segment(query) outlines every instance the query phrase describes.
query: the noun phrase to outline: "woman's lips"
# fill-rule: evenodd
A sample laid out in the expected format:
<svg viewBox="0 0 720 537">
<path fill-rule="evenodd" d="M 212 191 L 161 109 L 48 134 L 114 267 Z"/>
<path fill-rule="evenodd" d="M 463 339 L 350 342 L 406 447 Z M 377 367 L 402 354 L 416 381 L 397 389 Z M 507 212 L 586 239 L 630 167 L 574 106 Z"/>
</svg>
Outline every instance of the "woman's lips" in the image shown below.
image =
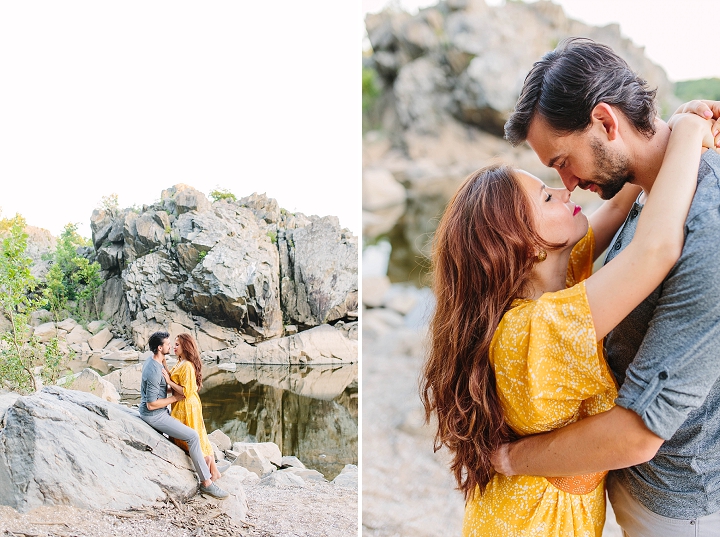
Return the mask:
<svg viewBox="0 0 720 537">
<path fill-rule="evenodd" d="M 573 216 L 576 216 L 582 210 L 580 206 L 578 205 L 576 205 L 573 212 Z"/>
</svg>

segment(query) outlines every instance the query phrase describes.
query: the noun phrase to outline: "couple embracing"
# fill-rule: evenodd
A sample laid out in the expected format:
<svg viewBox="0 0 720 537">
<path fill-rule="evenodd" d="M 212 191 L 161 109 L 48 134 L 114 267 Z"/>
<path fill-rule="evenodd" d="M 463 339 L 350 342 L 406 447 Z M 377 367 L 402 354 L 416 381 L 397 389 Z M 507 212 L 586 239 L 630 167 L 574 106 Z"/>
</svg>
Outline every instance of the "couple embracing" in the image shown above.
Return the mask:
<svg viewBox="0 0 720 537">
<path fill-rule="evenodd" d="M 467 536 L 601 536 L 605 517 L 605 489 L 625 537 L 720 536 L 720 181 L 719 127 L 720 103 L 695 101 L 682 106 L 666 123 L 657 117 L 654 92 L 608 47 L 586 39 L 568 39 L 536 63 L 526 79 L 516 108 L 505 126 L 506 137 L 514 146 L 526 141 L 544 164 L 557 170 L 566 188 L 551 188 L 532 175 L 508 166 L 489 166 L 470 175 L 447 206 L 432 244 L 435 303 L 428 356 L 423 371 L 421 393 L 427 416 L 437 415 L 436 448 L 445 445 L 452 453 L 452 471 L 467 500 L 463 532 Z M 595 192 L 606 202 L 588 218 L 569 196 L 577 186 Z M 603 267 L 592 274 L 593 261 L 609 246 Z"/>
<path fill-rule="evenodd" d="M 188 452 L 200 480 L 200 492 L 218 499 L 226 499 L 229 494 L 213 482 L 222 477 L 216 466 L 212 447 L 208 438 L 204 424 L 198 391 L 202 386 L 202 371 L 199 350 L 193 337 L 188 334 L 179 334 L 174 343 L 174 353 L 179 361 L 172 370 L 168 370 L 165 356 L 170 353 L 170 334 L 165 331 L 159 331 L 152 334 L 149 339 L 149 346 L 154 355 L 144 363 L 142 370 L 140 415 L 143 420 L 159 432 L 167 434 L 175 443 Z M 172 413 L 166 408 L 172 404 Z"/>
</svg>

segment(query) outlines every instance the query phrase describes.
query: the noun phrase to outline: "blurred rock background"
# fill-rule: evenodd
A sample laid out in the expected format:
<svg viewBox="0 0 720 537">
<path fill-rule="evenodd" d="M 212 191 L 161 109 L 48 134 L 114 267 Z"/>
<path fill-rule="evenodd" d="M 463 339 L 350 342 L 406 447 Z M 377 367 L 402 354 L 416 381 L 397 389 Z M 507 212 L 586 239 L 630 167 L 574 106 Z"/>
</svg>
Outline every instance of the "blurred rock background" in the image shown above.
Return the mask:
<svg viewBox="0 0 720 537">
<path fill-rule="evenodd" d="M 681 91 L 683 101 L 694 97 L 692 80 L 675 86 L 661 67 L 647 59 L 642 48 L 623 36 L 617 23 L 596 28 L 567 17 L 561 7 L 547 0 L 528 4 L 511 0 L 500 6 L 489 6 L 482 0 L 446 0 L 411 15 L 392 5 L 381 12 L 367 14 L 364 20 L 370 46 L 363 51 L 363 275 L 362 298 L 363 354 L 363 534 L 370 536 L 422 536 L 459 535 L 465 506 L 449 472 L 445 450 L 433 454 L 434 425 L 426 426 L 418 392 L 418 375 L 424 356 L 424 337 L 433 302 L 428 274 L 430 241 L 446 203 L 469 173 L 493 162 L 506 162 L 529 171 L 551 185 L 561 184 L 555 171 L 544 167 L 526 144 L 515 149 L 502 139 L 503 125 L 513 108 L 531 65 L 568 36 L 585 36 L 609 45 L 657 90 L 658 108 L 666 119 L 681 102 L 675 91 Z M 593 194 L 577 190 L 572 196 L 589 214 L 600 201 Z M 620 535 L 613 514 L 609 511 L 604 535 Z"/>
</svg>

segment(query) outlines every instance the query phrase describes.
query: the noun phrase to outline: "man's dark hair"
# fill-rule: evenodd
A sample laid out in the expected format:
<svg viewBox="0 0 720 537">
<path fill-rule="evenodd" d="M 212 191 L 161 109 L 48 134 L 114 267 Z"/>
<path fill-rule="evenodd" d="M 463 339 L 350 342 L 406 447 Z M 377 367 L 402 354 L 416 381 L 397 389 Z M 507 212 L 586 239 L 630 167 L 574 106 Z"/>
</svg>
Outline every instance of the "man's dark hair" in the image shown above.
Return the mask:
<svg viewBox="0 0 720 537">
<path fill-rule="evenodd" d="M 650 90 L 646 81 L 633 72 L 625 61 L 612 51 L 610 47 L 585 38 L 568 38 L 560 43 L 556 49 L 548 53 L 535 64 L 527 76 L 514 111 L 505 125 L 505 137 L 514 147 L 526 140 L 530 124 L 536 114 L 541 115 L 558 134 L 567 134 L 584 130 L 590 126 L 592 109 L 601 102 L 617 107 L 637 130 L 649 138 L 655 133 L 654 122 L 656 114 L 655 101 L 656 89 Z"/>
<path fill-rule="evenodd" d="M 170 336 L 168 332 L 164 331 L 157 331 L 150 336 L 149 341 L 149 346 L 150 350 L 153 354 L 157 353 L 159 347 L 163 344 L 164 340 L 169 339 Z"/>
</svg>

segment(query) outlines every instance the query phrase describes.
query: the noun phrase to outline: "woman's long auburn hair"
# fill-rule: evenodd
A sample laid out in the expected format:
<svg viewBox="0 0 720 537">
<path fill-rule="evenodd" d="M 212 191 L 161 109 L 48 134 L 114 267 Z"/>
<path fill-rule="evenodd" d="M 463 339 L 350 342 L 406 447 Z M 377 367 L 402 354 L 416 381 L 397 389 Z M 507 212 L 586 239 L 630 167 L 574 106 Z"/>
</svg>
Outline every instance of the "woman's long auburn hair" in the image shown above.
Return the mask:
<svg viewBox="0 0 720 537">
<path fill-rule="evenodd" d="M 189 361 L 194 366 L 197 386 L 199 391 L 202 387 L 202 367 L 199 350 L 195 339 L 190 334 L 182 333 L 177 336 L 177 339 L 182 349 L 182 358 Z"/>
<path fill-rule="evenodd" d="M 514 300 L 528 297 L 536 250 L 540 247 L 551 249 L 562 245 L 546 243 L 533 228 L 534 216 L 531 204 L 513 169 L 507 166 L 489 166 L 475 172 L 468 177 L 448 204 L 434 235 L 432 254 L 433 289 L 436 305 L 430 324 L 429 347 L 421 378 L 421 394 L 427 422 L 435 412 L 439 422 L 434 444 L 435 451 L 446 445 L 453 457 L 451 469 L 467 501 L 477 488 L 483 493 L 493 474 L 490 456 L 501 444 L 516 437 L 506 422 L 496 390 L 495 377 L 489 358 L 491 341 L 501 319 Z"/>
</svg>

